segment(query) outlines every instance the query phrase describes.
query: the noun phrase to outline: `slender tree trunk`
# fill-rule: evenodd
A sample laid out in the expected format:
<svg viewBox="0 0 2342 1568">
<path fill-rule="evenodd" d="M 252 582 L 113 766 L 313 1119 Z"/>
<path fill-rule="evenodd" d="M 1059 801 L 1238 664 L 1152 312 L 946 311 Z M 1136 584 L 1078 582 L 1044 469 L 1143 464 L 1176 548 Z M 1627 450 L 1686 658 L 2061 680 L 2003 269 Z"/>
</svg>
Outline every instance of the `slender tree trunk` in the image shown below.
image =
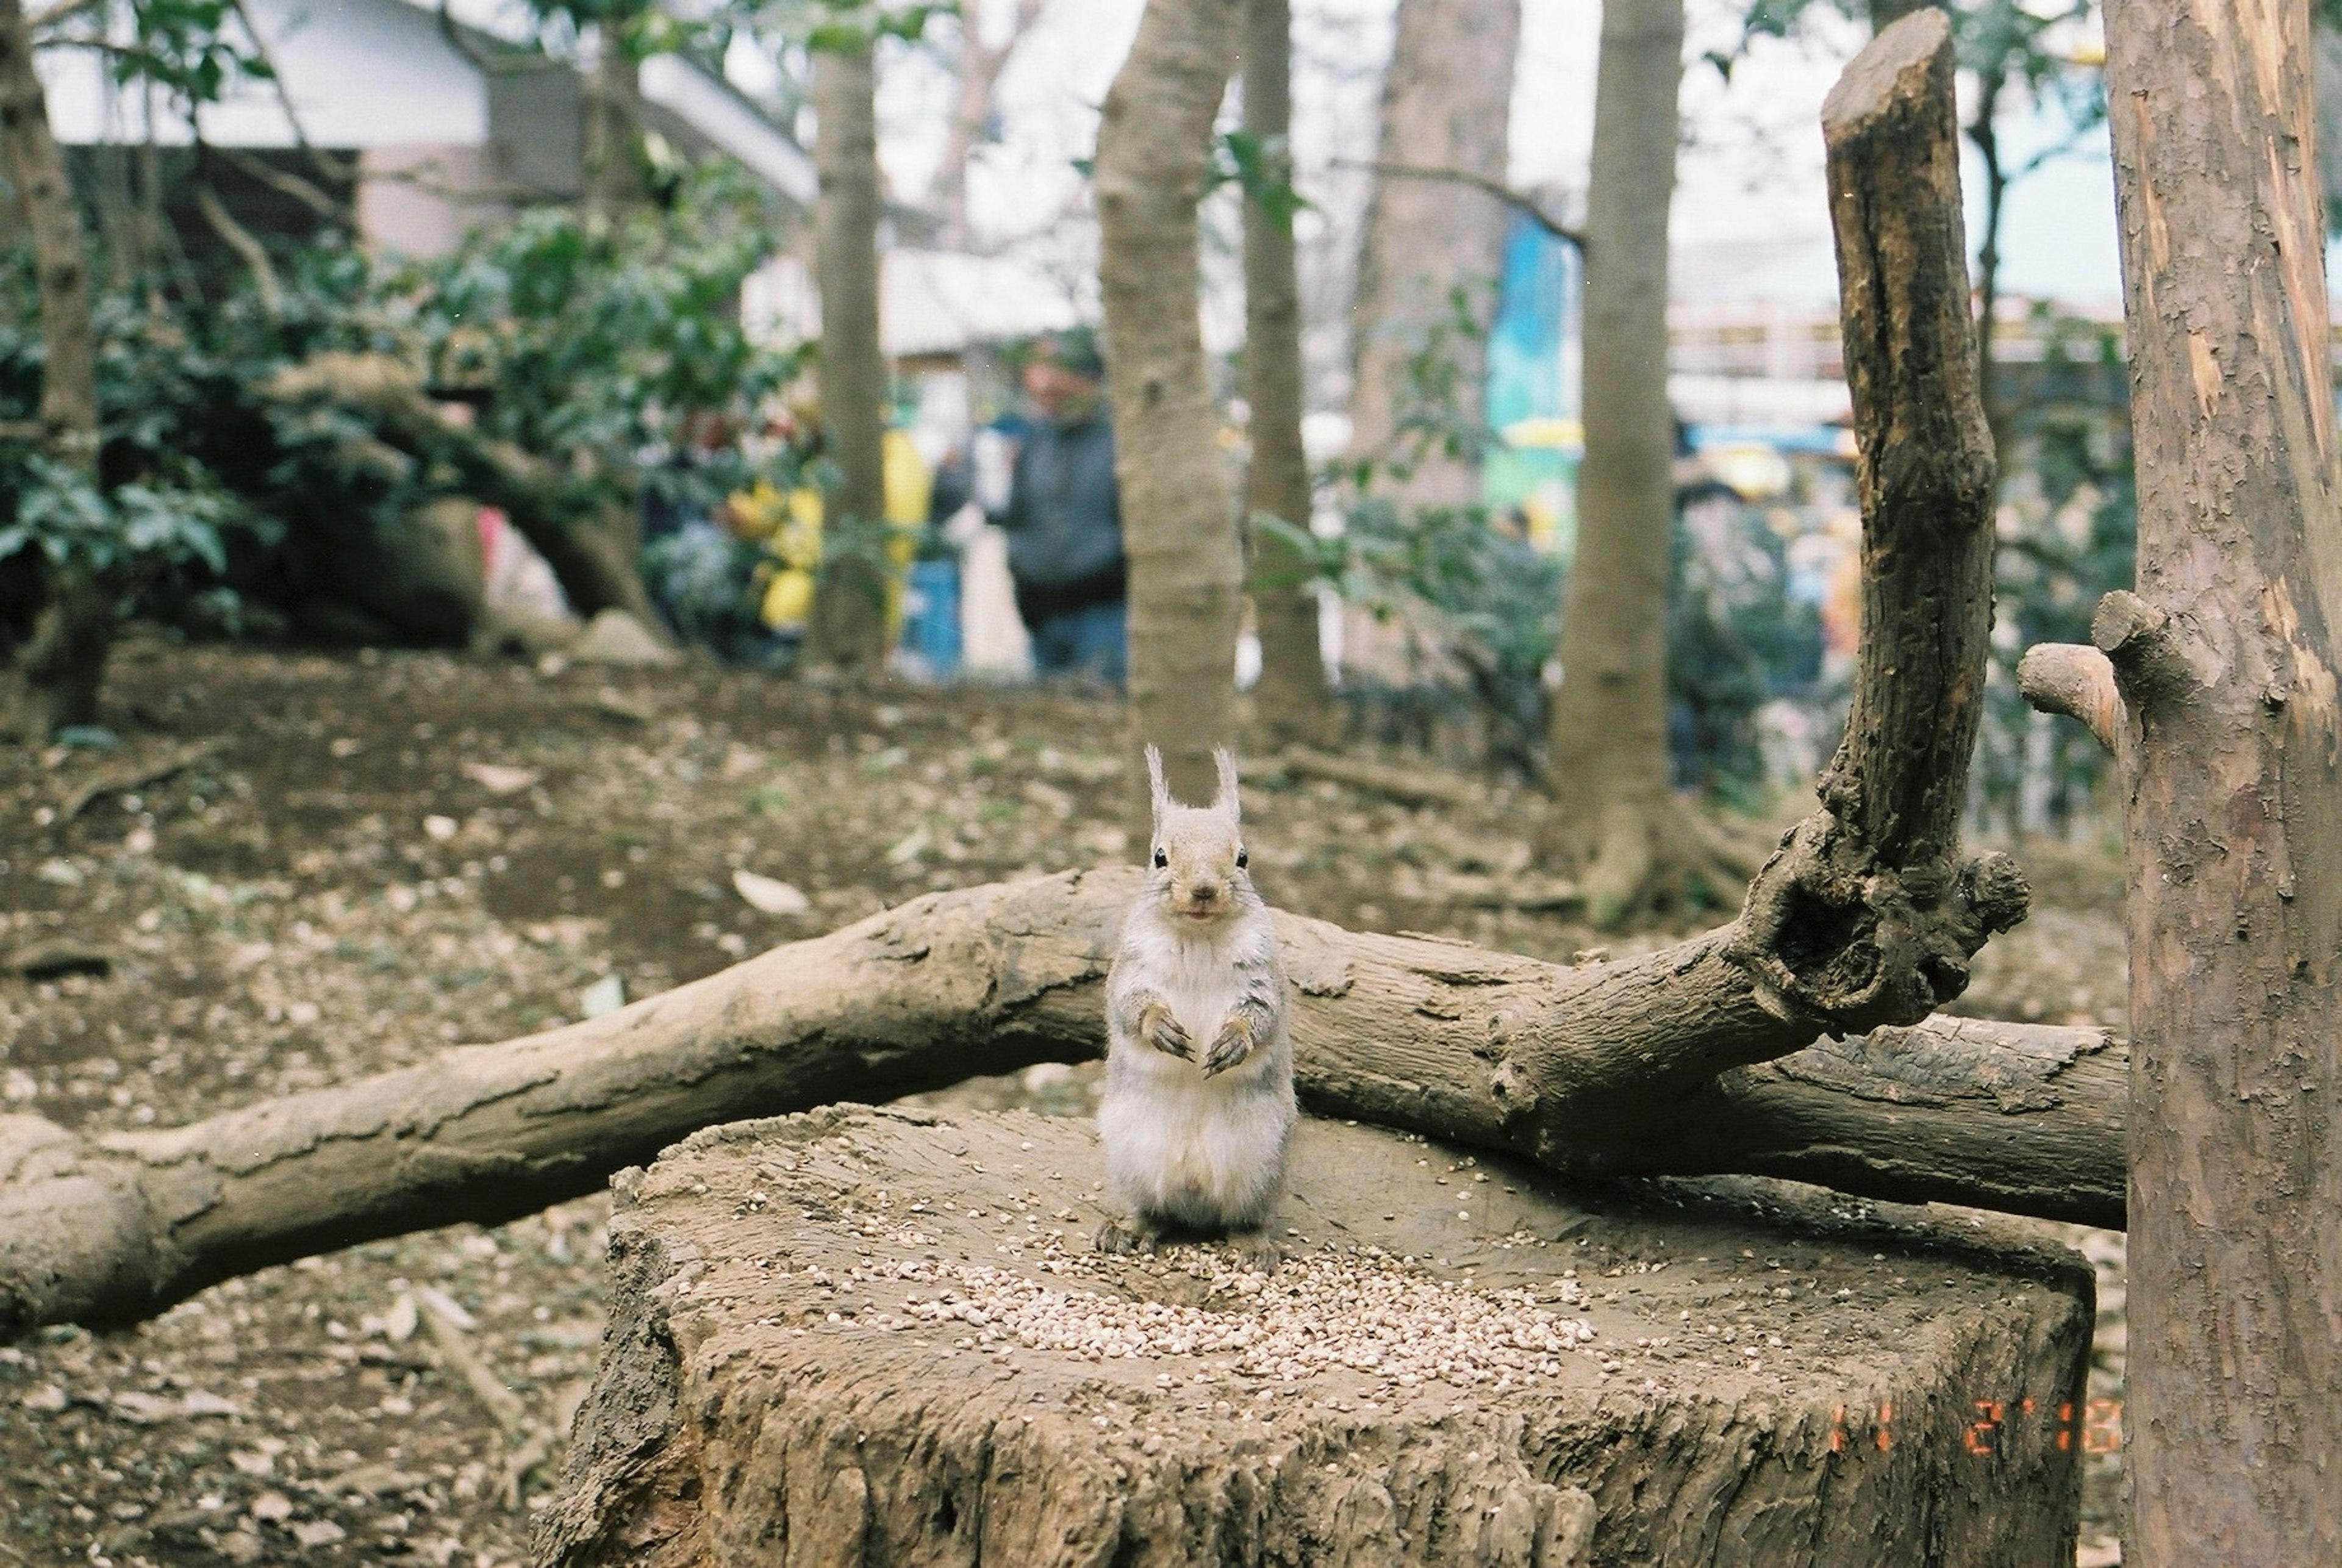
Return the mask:
<svg viewBox="0 0 2342 1568">
<path fill-rule="evenodd" d="M 2107 7 L 2107 81 L 2122 225 L 2139 496 L 2137 594 L 2109 594 L 2093 634 L 2111 660 L 2127 714 L 2131 1070 L 2130 1342 L 2125 1428 L 2132 1492 L 2127 1556 L 2159 1568 L 2187 1564 L 2342 1562 L 2342 1157 L 2333 1104 L 2342 1084 L 2335 985 L 2342 974 L 2342 732 L 2334 670 L 2342 660 L 2342 533 L 2307 5 L 2210 0 L 2181 10 L 2127 0 Z"/>
<path fill-rule="evenodd" d="M 1477 457 L 1414 450 L 1405 426 L 1429 414 L 1446 421 L 1467 446 L 1477 444 L 1485 406 L 1486 339 L 1501 269 L 1507 211 L 1501 200 L 1462 180 L 1376 175 L 1366 213 L 1353 297 L 1352 454 L 1365 461 L 1411 463 L 1415 471 L 1399 488 L 1408 499 L 1426 504 L 1464 505 L 1479 498 Z M 1520 0 L 1399 0 L 1393 52 L 1383 85 L 1377 162 L 1424 170 L 1447 170 L 1502 186 L 1508 174 L 1510 111 L 1520 22 Z M 1415 364 L 1436 336 L 1445 335 L 1434 382 L 1425 385 Z M 1454 332 L 1460 290 L 1469 331 Z"/>
<path fill-rule="evenodd" d="M 1200 330 L 1197 205 L 1206 190 L 1215 120 L 1238 54 L 1244 0 L 1149 0 L 1131 52 L 1107 95 L 1096 148 L 1096 186 L 1102 232 L 1106 346 L 1129 575 L 1129 699 L 1134 741 L 1161 747 L 1173 793 L 1184 800 L 1208 800 L 1213 791 L 1212 747 L 1231 741 L 1235 641 L 1242 574 L 1241 552 Z M 1146 822 L 1140 801 L 1133 797 L 1134 820 Z"/>
<path fill-rule="evenodd" d="M 968 206 L 967 176 L 972 156 L 991 116 L 998 80 L 1014 51 L 1040 18 L 1048 0 L 1017 0 L 1008 35 L 999 45 L 986 45 L 982 36 L 983 5 L 979 2 L 963 7 L 960 22 L 961 42 L 957 60 L 954 106 L 946 128 L 946 147 L 928 191 L 927 205 L 942 216 L 941 242 L 948 248 L 966 248 L 974 244 L 974 231 Z"/>
<path fill-rule="evenodd" d="M 816 218 L 817 285 L 822 305 L 820 377 L 826 448 L 841 473 L 840 485 L 825 504 L 824 547 L 807 652 L 816 664 L 855 676 L 876 673 L 886 653 L 886 597 L 891 565 L 884 547 L 883 447 L 887 385 L 879 333 L 879 179 L 876 150 L 873 55 L 867 41 L 856 46 L 816 53 L 815 85 L 819 191 Z"/>
<path fill-rule="evenodd" d="M 1875 33 L 1885 30 L 1888 26 L 1927 4 L 1929 0 L 1867 0 L 1867 14 Z"/>
<path fill-rule="evenodd" d="M 1306 529 L 1311 515 L 1311 483 L 1301 435 L 1305 400 L 1300 345 L 1300 313 L 1292 222 L 1293 165 L 1289 150 L 1291 22 L 1289 0 L 1247 0 L 1243 70 L 1245 125 L 1260 147 L 1263 186 L 1245 206 L 1246 362 L 1250 444 L 1245 504 L 1253 547 L 1253 603 L 1264 664 L 1255 694 L 1255 716 L 1265 739 L 1274 745 L 1322 743 L 1329 735 L 1331 711 L 1319 640 L 1317 596 L 1300 581 L 1306 569 L 1304 553 L 1257 521 L 1265 515 Z"/>
<path fill-rule="evenodd" d="M 50 456 L 95 484 L 99 444 L 98 402 L 86 250 L 80 221 L 47 115 L 44 89 L 35 68 L 31 32 L 20 0 L 0 0 L 0 168 L 14 187 L 33 241 L 45 359 L 39 416 Z M 38 739 L 63 726 L 94 722 L 112 634 L 112 613 L 105 593 L 86 562 L 70 560 L 45 570 L 44 602 L 0 693 L 0 734 L 12 730 Z"/>
<path fill-rule="evenodd" d="M 1548 782 L 1555 799 L 1545 843 L 1549 858 L 1583 867 L 1591 914 L 1606 924 L 1642 901 L 1654 877 L 1657 813 L 1669 804 L 1665 627 L 1673 520 L 1673 421 L 1666 393 L 1668 216 L 1675 182 L 1683 22 L 1682 0 L 1605 0 L 1588 197 L 1584 362 L 1586 454 L 1578 483 L 1578 543 L 1565 596 L 1561 651 L 1563 678 L 1549 726 Z"/>
<path fill-rule="evenodd" d="M 610 15 L 599 25 L 596 55 L 586 89 L 584 158 L 585 169 L 584 205 L 589 218 L 613 222 L 646 205 L 649 197 L 646 165 L 642 153 L 643 102 L 640 85 L 640 64 L 625 35 L 643 13 L 637 5 Z"/>
</svg>

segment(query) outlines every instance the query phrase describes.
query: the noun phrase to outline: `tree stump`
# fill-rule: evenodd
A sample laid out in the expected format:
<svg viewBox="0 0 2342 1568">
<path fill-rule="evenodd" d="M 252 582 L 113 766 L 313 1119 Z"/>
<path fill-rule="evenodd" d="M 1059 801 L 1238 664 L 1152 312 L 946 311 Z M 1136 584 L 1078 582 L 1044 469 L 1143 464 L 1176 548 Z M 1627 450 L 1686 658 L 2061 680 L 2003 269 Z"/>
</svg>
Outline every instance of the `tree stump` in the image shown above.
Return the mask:
<svg viewBox="0 0 2342 1568">
<path fill-rule="evenodd" d="M 1216 1243 L 1110 1259 L 1087 1247 L 1102 1209 L 1102 1159 L 1088 1124 L 1029 1115 L 844 1108 L 707 1130 L 614 1183 L 612 1313 L 596 1385 L 580 1413 L 562 1491 L 539 1523 L 538 1561 L 566 1564 L 2063 1564 L 2072 1563 L 2091 1284 L 2078 1258 L 1909 1210 L 1883 1213 L 1771 1186 L 1566 1190 L 1534 1168 L 1357 1124 L 1304 1120 L 1280 1222 L 1287 1260 L 1275 1274 L 1246 1273 Z"/>
</svg>

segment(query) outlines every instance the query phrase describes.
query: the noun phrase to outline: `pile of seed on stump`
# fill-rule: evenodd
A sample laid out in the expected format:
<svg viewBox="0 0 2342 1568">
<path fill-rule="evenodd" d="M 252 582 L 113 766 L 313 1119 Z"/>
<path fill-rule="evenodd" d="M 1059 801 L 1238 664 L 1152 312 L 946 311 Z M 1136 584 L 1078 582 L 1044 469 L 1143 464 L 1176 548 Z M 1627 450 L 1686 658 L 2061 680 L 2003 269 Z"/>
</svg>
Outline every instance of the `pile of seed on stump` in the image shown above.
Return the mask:
<svg viewBox="0 0 2342 1568">
<path fill-rule="evenodd" d="M 611 1326 L 559 1494 L 539 1523 L 539 1560 L 562 1563 L 1479 1563 L 1556 1568 L 1574 1563 L 2070 1563 L 2091 1283 L 2079 1260 L 1977 1228 L 1767 1185 L 1574 1190 L 1535 1170 L 1374 1128 L 1305 1120 L 1277 1225 L 1287 1261 L 1264 1274 L 1208 1243 L 1126 1258 L 1088 1250 L 1106 1202 L 1094 1129 L 1066 1119 L 846 1108 L 704 1132 L 616 1183 Z"/>
</svg>

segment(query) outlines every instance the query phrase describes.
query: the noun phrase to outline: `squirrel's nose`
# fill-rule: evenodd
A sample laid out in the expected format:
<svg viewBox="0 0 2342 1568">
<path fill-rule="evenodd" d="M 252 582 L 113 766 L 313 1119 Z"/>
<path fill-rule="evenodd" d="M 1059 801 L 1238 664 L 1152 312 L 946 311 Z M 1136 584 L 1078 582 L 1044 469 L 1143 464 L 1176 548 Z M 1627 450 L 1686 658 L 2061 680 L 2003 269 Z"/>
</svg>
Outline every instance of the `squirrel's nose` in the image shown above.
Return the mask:
<svg viewBox="0 0 2342 1568">
<path fill-rule="evenodd" d="M 1196 904 L 1206 904 L 1213 903 L 1219 897 L 1221 890 L 1216 884 L 1206 883 L 1194 885 L 1191 889 L 1191 897 Z"/>
</svg>

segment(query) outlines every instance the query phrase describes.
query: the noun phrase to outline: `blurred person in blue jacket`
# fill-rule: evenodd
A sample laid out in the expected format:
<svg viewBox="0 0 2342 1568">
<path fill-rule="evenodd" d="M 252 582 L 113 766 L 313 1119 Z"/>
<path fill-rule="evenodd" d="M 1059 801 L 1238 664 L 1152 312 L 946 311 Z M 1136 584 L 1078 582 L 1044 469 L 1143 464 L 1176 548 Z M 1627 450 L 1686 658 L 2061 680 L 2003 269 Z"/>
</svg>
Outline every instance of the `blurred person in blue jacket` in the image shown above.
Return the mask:
<svg viewBox="0 0 2342 1568">
<path fill-rule="evenodd" d="M 1016 453 L 1006 502 L 991 518 L 1006 534 L 1008 564 L 1018 611 L 1031 636 L 1035 667 L 1041 675 L 1086 675 L 1121 687 L 1126 666 L 1126 563 L 1123 544 L 1114 440 L 1104 397 L 1105 366 L 1093 335 L 1083 328 L 1043 336 L 1032 346 L 1022 370 L 1023 386 L 1036 415 Z"/>
</svg>

